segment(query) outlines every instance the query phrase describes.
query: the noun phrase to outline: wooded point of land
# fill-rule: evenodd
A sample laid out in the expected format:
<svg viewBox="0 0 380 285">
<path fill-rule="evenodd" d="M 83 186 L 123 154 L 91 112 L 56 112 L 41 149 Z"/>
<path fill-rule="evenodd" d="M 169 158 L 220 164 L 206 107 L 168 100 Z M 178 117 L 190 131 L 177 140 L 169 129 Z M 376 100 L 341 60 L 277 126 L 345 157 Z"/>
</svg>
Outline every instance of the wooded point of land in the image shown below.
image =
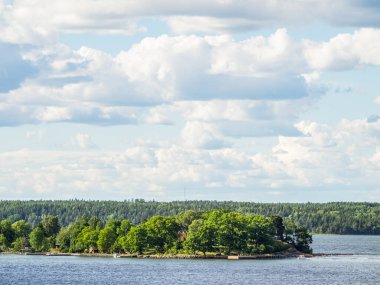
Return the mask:
<svg viewBox="0 0 380 285">
<path fill-rule="evenodd" d="M 57 216 L 47 215 L 33 228 L 24 219 L 11 223 L 8 219 L 0 222 L 0 251 L 26 252 L 24 251 L 42 252 L 55 251 L 67 253 L 100 253 L 172 254 L 201 254 L 212 253 L 222 255 L 239 254 L 250 255 L 296 251 L 311 253 L 312 237 L 304 227 L 294 225 L 289 219 L 285 220 L 279 216 L 267 217 L 260 215 L 243 214 L 226 210 L 214 210 L 203 212 L 188 210 L 173 216 L 154 216 L 140 224 L 133 224 L 127 219 L 122 220 L 110 219 L 105 225 L 96 215 L 89 218 L 85 215 L 65 227 L 61 227 Z"/>
</svg>

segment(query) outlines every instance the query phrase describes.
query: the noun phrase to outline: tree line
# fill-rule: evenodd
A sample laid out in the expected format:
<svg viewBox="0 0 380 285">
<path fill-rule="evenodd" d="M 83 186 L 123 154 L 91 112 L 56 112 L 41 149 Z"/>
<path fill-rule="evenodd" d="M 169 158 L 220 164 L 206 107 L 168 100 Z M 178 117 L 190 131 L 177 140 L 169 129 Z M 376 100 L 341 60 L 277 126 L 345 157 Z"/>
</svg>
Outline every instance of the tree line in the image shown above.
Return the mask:
<svg viewBox="0 0 380 285">
<path fill-rule="evenodd" d="M 310 231 L 314 233 L 345 234 L 380 234 L 380 203 L 361 203 L 343 202 L 321 203 L 265 203 L 218 201 L 179 201 L 167 202 L 145 201 L 140 199 L 125 201 L 91 201 L 77 200 L 55 201 L 0 201 L 0 220 L 6 219 L 12 222 L 23 219 L 33 227 L 40 223 L 43 215 L 57 215 L 61 225 L 65 226 L 79 218 L 84 214 L 91 216 L 96 216 L 104 223 L 110 219 L 127 219 L 135 224 L 139 224 L 156 215 L 165 216 L 173 216 L 186 210 L 203 211 L 226 209 L 244 214 L 254 214 L 267 216 L 276 215 L 289 219 L 295 224 L 304 226 Z"/>
<path fill-rule="evenodd" d="M 109 253 L 154 254 L 176 254 L 180 253 L 191 254 L 204 254 L 208 253 L 221 254 L 258 254 L 280 252 L 295 250 L 310 253 L 312 237 L 305 228 L 296 226 L 288 219 L 277 216 L 266 217 L 261 215 L 243 214 L 227 210 L 216 210 L 201 212 L 189 210 L 173 216 L 154 216 L 140 224 L 134 224 L 127 219 L 110 219 L 104 224 L 96 215 L 89 218 L 84 215 L 66 226 L 61 226 L 58 217 L 50 215 L 44 216 L 34 228 L 23 219 L 12 223 L 7 219 L 0 222 L 0 251 L 10 251 L 21 252 L 27 250 L 39 252 L 45 252 L 54 249 L 61 252 L 78 253 L 92 253 L 96 252 Z"/>
</svg>

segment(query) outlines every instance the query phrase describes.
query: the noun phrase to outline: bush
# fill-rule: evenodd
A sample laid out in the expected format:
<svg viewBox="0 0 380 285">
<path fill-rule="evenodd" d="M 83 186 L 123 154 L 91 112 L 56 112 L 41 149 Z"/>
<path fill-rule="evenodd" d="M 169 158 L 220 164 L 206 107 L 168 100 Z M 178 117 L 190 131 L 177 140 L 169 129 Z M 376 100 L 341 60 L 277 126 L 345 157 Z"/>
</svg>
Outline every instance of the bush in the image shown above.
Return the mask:
<svg viewBox="0 0 380 285">
<path fill-rule="evenodd" d="M 286 250 L 290 247 L 288 243 L 277 240 L 275 240 L 273 244 L 273 251 L 271 252 L 281 252 Z"/>
</svg>

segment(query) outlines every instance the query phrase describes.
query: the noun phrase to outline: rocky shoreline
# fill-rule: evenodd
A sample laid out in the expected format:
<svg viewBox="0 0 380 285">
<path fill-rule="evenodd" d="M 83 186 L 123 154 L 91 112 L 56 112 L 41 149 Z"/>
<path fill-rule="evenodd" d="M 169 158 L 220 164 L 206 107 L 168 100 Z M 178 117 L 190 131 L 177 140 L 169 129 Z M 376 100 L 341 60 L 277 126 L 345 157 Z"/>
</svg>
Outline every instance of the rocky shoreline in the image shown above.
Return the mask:
<svg viewBox="0 0 380 285">
<path fill-rule="evenodd" d="M 10 254 L 31 255 L 48 256 L 52 257 L 57 256 L 65 256 L 88 257 L 97 257 L 120 258 L 128 258 L 151 259 L 214 259 L 237 260 L 256 260 L 275 259 L 298 258 L 308 258 L 320 256 L 330 256 L 349 255 L 353 254 L 336 254 L 320 253 L 314 254 L 294 253 L 272 254 L 245 255 L 188 255 L 184 254 L 172 255 L 153 255 L 146 254 L 142 255 L 132 254 L 110 254 L 96 253 L 92 254 L 84 253 L 58 253 L 48 252 L 34 253 L 28 252 L 24 253 L 10 252 L 2 252 L 1 254 Z"/>
</svg>

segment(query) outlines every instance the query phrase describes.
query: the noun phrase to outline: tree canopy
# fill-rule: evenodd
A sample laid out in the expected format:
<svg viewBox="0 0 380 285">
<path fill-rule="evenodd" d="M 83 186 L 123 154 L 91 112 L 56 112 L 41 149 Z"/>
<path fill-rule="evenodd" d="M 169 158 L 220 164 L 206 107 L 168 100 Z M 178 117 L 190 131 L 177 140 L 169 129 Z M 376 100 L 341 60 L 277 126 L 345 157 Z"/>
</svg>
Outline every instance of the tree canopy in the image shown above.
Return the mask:
<svg viewBox="0 0 380 285">
<path fill-rule="evenodd" d="M 8 220 L 1 221 L 0 236 L 0 250 L 24 251 L 29 245 L 33 251 L 47 251 L 52 248 L 58 247 L 61 252 L 72 252 L 89 253 L 94 252 L 109 253 L 162 254 L 166 253 L 175 254 L 179 253 L 196 254 L 202 253 L 233 254 L 256 254 L 278 252 L 293 248 L 303 252 L 311 252 L 310 246 L 312 239 L 305 227 L 298 227 L 289 220 L 285 222 L 278 216 L 266 217 L 262 215 L 244 214 L 224 209 L 202 212 L 188 211 L 172 216 L 154 216 L 139 224 L 134 224 L 128 220 L 109 219 L 104 226 L 98 217 L 94 216 L 89 219 L 84 215 L 66 226 L 61 227 L 57 216 L 45 215 L 41 221 L 33 228 L 22 219 L 11 224 Z"/>
</svg>

